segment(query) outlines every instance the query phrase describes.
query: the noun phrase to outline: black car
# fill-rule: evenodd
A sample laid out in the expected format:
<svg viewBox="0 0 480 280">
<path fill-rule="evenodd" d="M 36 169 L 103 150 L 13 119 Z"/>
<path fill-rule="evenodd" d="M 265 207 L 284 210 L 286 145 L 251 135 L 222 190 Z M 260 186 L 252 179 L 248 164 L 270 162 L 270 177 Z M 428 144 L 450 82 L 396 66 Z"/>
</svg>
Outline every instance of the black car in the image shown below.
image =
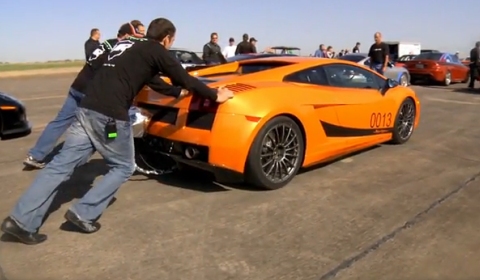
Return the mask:
<svg viewBox="0 0 480 280">
<path fill-rule="evenodd" d="M 7 94 L 0 92 L 0 138 L 11 135 L 18 134 L 29 134 L 31 131 L 31 125 L 27 118 L 25 106 L 20 101 L 13 97 Z"/>
<path fill-rule="evenodd" d="M 257 54 L 240 54 L 226 59 L 226 62 L 242 61 L 243 60 L 259 58 L 276 57 L 294 56 L 298 56 L 294 54 L 286 54 L 264 53 L 259 53 Z"/>
</svg>

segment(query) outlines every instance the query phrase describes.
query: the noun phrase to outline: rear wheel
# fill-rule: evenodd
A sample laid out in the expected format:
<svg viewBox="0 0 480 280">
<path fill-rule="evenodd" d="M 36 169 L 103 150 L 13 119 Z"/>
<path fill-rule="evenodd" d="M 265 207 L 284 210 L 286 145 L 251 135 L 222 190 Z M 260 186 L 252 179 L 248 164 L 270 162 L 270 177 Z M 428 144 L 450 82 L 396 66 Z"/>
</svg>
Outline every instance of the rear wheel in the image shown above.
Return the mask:
<svg viewBox="0 0 480 280">
<path fill-rule="evenodd" d="M 416 107 L 414 101 L 410 98 L 406 98 L 402 103 L 399 108 L 396 118 L 391 143 L 396 144 L 402 144 L 408 141 L 413 133 L 414 129 L 414 126 L 416 118 Z"/>
<path fill-rule="evenodd" d="M 301 130 L 294 120 L 285 116 L 280 116 L 274 118 L 265 124 L 256 137 L 250 149 L 246 164 L 245 178 L 248 183 L 264 189 L 274 190 L 285 186 L 294 178 L 301 166 L 304 158 L 305 146 L 303 135 Z"/>
<path fill-rule="evenodd" d="M 406 87 L 409 85 L 408 78 L 407 74 L 403 73 L 400 78 L 399 81 L 400 85 Z"/>
<path fill-rule="evenodd" d="M 444 86 L 449 86 L 451 84 L 452 80 L 451 74 L 448 70 L 445 75 L 445 77 L 443 83 Z"/>
</svg>

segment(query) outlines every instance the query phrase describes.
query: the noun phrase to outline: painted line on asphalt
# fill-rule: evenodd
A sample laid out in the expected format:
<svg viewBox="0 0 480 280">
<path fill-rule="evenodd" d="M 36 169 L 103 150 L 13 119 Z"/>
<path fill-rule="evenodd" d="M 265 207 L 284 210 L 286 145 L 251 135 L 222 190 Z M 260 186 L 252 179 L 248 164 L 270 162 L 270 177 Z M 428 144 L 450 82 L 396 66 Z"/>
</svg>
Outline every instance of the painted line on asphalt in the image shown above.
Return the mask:
<svg viewBox="0 0 480 280">
<path fill-rule="evenodd" d="M 22 98 L 19 100 L 24 101 L 33 101 L 38 100 L 51 99 L 60 98 L 64 98 L 67 96 L 64 94 L 62 95 L 55 95 L 39 97 Z"/>
</svg>

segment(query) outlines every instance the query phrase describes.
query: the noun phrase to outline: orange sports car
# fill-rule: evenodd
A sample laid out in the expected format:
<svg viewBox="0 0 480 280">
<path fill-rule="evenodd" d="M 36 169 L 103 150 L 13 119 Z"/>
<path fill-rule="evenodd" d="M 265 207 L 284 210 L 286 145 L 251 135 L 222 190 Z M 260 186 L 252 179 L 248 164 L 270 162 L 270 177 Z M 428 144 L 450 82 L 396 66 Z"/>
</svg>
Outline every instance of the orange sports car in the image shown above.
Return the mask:
<svg viewBox="0 0 480 280">
<path fill-rule="evenodd" d="M 419 122 L 420 103 L 413 89 L 400 86 L 395 82 L 355 63 L 343 60 L 302 57 L 271 57 L 230 63 L 204 69 L 191 73 L 213 88 L 224 86 L 236 93 L 234 98 L 221 105 L 192 95 L 178 100 L 144 88 L 137 98 L 137 104 L 149 117 L 146 122 L 144 140 L 148 149 L 142 153 L 151 156 L 157 154 L 166 155 L 178 163 L 212 172 L 220 182 L 243 180 L 250 184 L 266 189 L 277 189 L 287 185 L 301 168 L 327 161 L 385 142 L 400 144 L 408 141 Z"/>
</svg>

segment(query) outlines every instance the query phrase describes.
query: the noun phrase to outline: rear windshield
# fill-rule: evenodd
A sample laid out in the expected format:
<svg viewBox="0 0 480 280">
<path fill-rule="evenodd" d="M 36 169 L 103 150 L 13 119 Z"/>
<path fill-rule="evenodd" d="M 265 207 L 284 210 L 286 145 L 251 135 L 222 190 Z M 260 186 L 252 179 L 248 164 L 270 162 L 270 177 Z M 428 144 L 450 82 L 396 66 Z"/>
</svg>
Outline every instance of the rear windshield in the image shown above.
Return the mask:
<svg viewBox="0 0 480 280">
<path fill-rule="evenodd" d="M 242 74 L 249 74 L 253 73 L 272 69 L 284 66 L 290 65 L 293 63 L 287 62 L 260 62 L 258 63 L 253 63 L 243 64 L 241 67 L 239 72 Z"/>
<path fill-rule="evenodd" d="M 403 55 L 405 56 L 401 56 L 398 60 L 399 61 L 409 61 L 415 58 L 415 55 Z"/>
<path fill-rule="evenodd" d="M 433 60 L 437 61 L 440 60 L 443 55 L 443 53 L 427 52 L 429 53 L 423 53 L 415 57 L 415 60 Z"/>
<path fill-rule="evenodd" d="M 356 63 L 357 63 L 366 58 L 366 57 L 359 55 L 346 55 L 342 56 L 338 59 L 350 61 Z"/>
</svg>

